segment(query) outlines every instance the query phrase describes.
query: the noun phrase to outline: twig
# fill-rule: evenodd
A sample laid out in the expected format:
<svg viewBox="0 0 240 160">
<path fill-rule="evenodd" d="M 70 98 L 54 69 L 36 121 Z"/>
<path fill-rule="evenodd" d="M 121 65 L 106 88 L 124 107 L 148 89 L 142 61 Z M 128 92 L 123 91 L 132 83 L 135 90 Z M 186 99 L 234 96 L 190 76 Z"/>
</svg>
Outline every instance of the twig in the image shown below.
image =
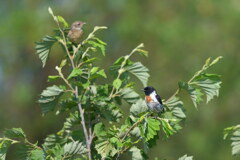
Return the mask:
<svg viewBox="0 0 240 160">
<path fill-rule="evenodd" d="M 64 77 L 63 79 L 68 86 L 72 89 L 73 89 L 74 93 L 75 93 L 75 97 L 78 101 L 78 107 L 81 117 L 81 122 L 83 129 L 85 138 L 88 151 L 88 158 L 89 160 L 93 159 L 91 157 L 91 141 L 89 141 L 89 137 L 90 138 L 88 134 L 86 125 L 84 115 L 84 108 L 83 110 L 80 100 L 79 102 L 78 94 L 79 96 L 78 88 L 76 85 L 74 90 L 73 88 Z M 59 24 L 57 20 L 56 22 L 61 33 L 63 38 L 64 39 L 59 41 L 63 44 L 63 45 L 66 51 L 71 63 L 73 69 L 77 68 L 76 67 L 73 60 L 75 55 L 75 53 L 72 57 L 68 49 L 67 44 L 66 38 L 64 33 Z M 80 44 L 75 52 L 76 53 L 78 49 L 79 51 L 80 46 Z"/>
</svg>

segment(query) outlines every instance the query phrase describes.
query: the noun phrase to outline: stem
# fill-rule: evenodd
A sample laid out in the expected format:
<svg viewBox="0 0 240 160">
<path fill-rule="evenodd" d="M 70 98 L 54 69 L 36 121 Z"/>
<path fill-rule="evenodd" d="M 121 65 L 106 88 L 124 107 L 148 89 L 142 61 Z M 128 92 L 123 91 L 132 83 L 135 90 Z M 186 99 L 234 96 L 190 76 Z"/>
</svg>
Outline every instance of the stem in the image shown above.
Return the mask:
<svg viewBox="0 0 240 160">
<path fill-rule="evenodd" d="M 130 54 L 125 56 L 125 58 L 121 65 L 120 69 L 118 71 L 118 75 L 116 79 L 119 79 L 121 75 L 124 71 L 124 67 L 127 61 L 137 49 L 138 48 L 136 48 L 132 50 Z M 113 96 L 113 94 L 115 90 L 115 88 L 113 87 L 109 97 L 110 98 L 114 97 Z"/>
<path fill-rule="evenodd" d="M 138 124 L 144 120 L 144 118 L 150 113 L 146 113 L 140 117 L 139 120 L 132 125 L 125 134 L 121 140 L 121 143 L 128 135 Z"/>
<path fill-rule="evenodd" d="M 85 137 L 87 147 L 88 151 L 88 156 L 89 160 L 91 160 L 91 143 L 90 138 L 88 134 L 85 122 L 84 113 L 84 108 L 83 110 L 80 102 L 79 100 L 78 102 L 78 106 L 81 118 L 81 122 L 83 129 Z M 75 90 L 75 96 L 78 100 L 78 88 L 76 85 Z"/>
<path fill-rule="evenodd" d="M 140 117 L 138 121 L 133 124 L 127 131 L 123 137 L 120 141 L 122 143 L 124 140 L 135 127 L 144 120 L 145 117 L 148 116 L 149 113 L 146 113 Z M 118 160 L 118 159 L 120 155 L 121 154 L 126 151 L 129 147 L 128 147 L 123 150 L 118 152 L 116 159 Z M 136 141 L 137 143 L 139 142 L 137 141 Z"/>
<path fill-rule="evenodd" d="M 91 151 L 92 135 L 89 135 L 87 129 L 85 120 L 84 115 L 84 109 L 83 109 L 80 101 L 78 97 L 79 93 L 78 88 L 76 85 L 74 90 L 73 88 L 69 82 L 64 78 L 63 79 L 68 86 L 74 91 L 75 95 L 75 97 L 78 101 L 78 108 L 80 113 L 81 119 L 81 124 L 83 128 L 85 138 L 86 142 L 86 144 L 88 151 L 88 159 L 91 160 L 92 160 Z M 73 56 L 72 57 L 68 49 L 67 45 L 67 41 L 65 35 L 58 22 L 57 20 L 56 22 L 61 33 L 63 38 L 63 40 L 60 40 L 60 41 L 64 47 L 67 54 L 71 63 L 73 69 L 77 68 L 76 67 L 73 60 L 74 58 L 74 57 L 81 46 L 82 45 L 78 45 L 78 46 L 74 52 Z M 64 77 L 63 74 L 62 77 Z"/>
</svg>

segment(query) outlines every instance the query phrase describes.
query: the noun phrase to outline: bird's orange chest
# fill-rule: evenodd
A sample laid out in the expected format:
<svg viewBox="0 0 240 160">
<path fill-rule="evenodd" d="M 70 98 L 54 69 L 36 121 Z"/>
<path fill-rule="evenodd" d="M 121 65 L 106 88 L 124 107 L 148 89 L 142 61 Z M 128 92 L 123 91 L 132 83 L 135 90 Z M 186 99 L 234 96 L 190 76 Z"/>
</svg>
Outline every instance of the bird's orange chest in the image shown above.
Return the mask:
<svg viewBox="0 0 240 160">
<path fill-rule="evenodd" d="M 152 100 L 150 96 L 146 96 L 145 98 L 146 98 L 147 103 L 150 103 Z"/>
</svg>

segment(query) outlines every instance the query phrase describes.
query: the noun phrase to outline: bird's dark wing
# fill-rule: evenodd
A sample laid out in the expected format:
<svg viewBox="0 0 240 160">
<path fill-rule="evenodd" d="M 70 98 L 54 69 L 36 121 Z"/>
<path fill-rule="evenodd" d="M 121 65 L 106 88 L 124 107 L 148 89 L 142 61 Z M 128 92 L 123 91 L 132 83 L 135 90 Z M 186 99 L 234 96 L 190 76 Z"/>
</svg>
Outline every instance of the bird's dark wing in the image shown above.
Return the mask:
<svg viewBox="0 0 240 160">
<path fill-rule="evenodd" d="M 158 95 L 156 95 L 156 98 L 161 105 L 162 103 L 162 101 L 160 96 Z"/>
</svg>

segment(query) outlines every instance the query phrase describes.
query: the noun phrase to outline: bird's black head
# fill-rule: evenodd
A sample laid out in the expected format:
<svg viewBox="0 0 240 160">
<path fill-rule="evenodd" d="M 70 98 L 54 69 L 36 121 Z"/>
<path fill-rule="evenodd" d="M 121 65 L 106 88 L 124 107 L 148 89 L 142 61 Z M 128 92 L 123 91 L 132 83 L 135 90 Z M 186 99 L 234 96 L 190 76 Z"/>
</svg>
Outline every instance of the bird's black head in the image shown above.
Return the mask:
<svg viewBox="0 0 240 160">
<path fill-rule="evenodd" d="M 148 86 L 143 89 L 143 90 L 145 94 L 145 95 L 149 95 L 154 91 L 156 90 L 152 87 L 150 86 Z"/>
</svg>

